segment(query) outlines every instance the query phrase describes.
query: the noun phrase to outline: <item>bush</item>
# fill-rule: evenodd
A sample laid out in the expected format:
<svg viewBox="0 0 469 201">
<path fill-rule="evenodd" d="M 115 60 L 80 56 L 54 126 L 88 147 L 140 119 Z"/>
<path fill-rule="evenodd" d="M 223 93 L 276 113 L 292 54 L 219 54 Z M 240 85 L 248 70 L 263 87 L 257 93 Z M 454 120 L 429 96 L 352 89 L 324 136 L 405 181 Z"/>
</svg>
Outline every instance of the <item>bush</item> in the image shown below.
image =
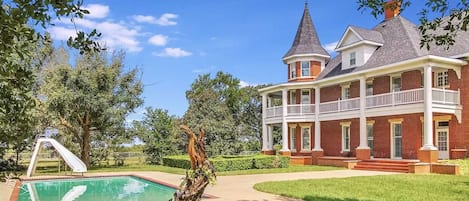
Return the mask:
<svg viewBox="0 0 469 201">
<path fill-rule="evenodd" d="M 279 156 L 255 155 L 253 156 L 220 156 L 213 158 L 209 159 L 213 165 L 216 171 L 221 171 L 219 172 L 228 171 L 254 169 L 284 168 L 289 166 L 289 157 Z M 163 158 L 163 165 L 171 167 L 181 168 L 186 169 L 190 169 L 190 160 L 188 156 L 184 155 L 179 155 L 177 156 L 168 156 Z"/>
</svg>

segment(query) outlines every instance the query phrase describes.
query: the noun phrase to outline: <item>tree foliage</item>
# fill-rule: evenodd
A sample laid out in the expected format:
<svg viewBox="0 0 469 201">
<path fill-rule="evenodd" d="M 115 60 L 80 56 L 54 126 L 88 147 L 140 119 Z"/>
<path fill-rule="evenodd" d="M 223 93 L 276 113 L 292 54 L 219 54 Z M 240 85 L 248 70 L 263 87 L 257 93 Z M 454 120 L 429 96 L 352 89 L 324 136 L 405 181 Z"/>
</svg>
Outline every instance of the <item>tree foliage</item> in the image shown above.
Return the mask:
<svg viewBox="0 0 469 201">
<path fill-rule="evenodd" d="M 88 166 L 90 163 L 90 150 L 92 143 L 98 143 L 104 139 L 112 140 L 127 136 L 125 128 L 125 119 L 127 115 L 141 105 L 143 101 L 140 96 L 142 92 L 142 85 L 140 80 L 137 76 L 138 70 L 134 68 L 127 71 L 124 67 L 124 54 L 121 52 L 117 52 L 111 55 L 109 60 L 108 55 L 105 51 L 100 53 L 94 52 L 77 57 L 75 66 L 73 67 L 68 64 L 66 52 L 62 49 L 57 51 L 54 57 L 44 71 L 44 79 L 41 88 L 41 93 L 44 97 L 44 104 L 47 110 L 52 116 L 54 125 L 63 129 L 65 133 L 71 136 L 67 138 L 79 145 L 81 158 Z"/>
<path fill-rule="evenodd" d="M 419 22 L 420 20 L 419 30 L 422 36 L 420 43 L 421 48 L 425 47 L 429 50 L 432 45 L 443 46 L 448 48 L 454 44 L 456 34 L 460 31 L 467 31 L 469 20 L 469 2 L 466 0 L 449 1 L 451 0 L 426 0 L 425 7 L 421 9 Z M 380 15 L 384 13 L 386 8 L 393 9 L 400 6 L 402 11 L 411 5 L 411 0 L 395 0 L 390 3 L 386 0 L 358 0 L 359 10 L 365 10 L 370 9 L 370 13 L 376 18 Z M 437 16 L 435 18 L 431 19 L 432 14 Z"/>
<path fill-rule="evenodd" d="M 189 103 L 189 107 L 183 118 L 183 123 L 194 129 L 198 129 L 203 127 L 207 134 L 205 138 L 206 141 L 207 151 L 210 156 L 217 155 L 226 155 L 239 153 L 246 150 L 254 151 L 259 149 L 261 122 L 261 102 L 258 96 L 257 88 L 253 87 L 249 87 L 241 88 L 238 79 L 227 73 L 219 72 L 213 78 L 208 74 L 200 75 L 192 84 L 190 90 L 186 91 L 186 97 Z"/>
<path fill-rule="evenodd" d="M 133 122 L 132 131 L 134 134 L 134 136 L 138 136 L 144 143 L 143 152 L 147 155 L 148 161 L 152 164 L 162 164 L 163 158 L 165 156 L 177 154 L 178 152 L 175 139 L 176 131 L 176 117 L 169 115 L 167 110 L 159 109 L 155 109 L 148 107 L 146 111 L 142 120 Z"/>
</svg>

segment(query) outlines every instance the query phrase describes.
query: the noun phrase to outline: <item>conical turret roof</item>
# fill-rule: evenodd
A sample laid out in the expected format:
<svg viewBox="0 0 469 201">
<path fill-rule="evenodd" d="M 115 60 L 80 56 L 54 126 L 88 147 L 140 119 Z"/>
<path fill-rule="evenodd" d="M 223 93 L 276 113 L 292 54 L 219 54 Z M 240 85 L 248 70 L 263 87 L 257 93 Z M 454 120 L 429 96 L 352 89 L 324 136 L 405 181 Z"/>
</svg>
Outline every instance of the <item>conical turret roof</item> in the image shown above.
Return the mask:
<svg viewBox="0 0 469 201">
<path fill-rule="evenodd" d="M 313 54 L 317 54 L 326 57 L 331 57 L 328 53 L 321 45 L 318 37 L 313 23 L 310 15 L 307 2 L 305 5 L 304 12 L 301 20 L 292 46 L 289 51 L 285 54 L 284 59 L 288 57 L 296 55 Z"/>
</svg>

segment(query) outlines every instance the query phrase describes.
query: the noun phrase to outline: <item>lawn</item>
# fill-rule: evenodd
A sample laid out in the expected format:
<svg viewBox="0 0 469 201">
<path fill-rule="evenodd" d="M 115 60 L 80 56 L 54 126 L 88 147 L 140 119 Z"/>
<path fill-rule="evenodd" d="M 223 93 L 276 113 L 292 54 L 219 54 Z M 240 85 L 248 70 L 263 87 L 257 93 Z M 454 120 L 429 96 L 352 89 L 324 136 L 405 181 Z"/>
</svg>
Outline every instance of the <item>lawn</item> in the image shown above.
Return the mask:
<svg viewBox="0 0 469 201">
<path fill-rule="evenodd" d="M 392 200 L 417 201 L 424 200 L 428 201 L 433 200 L 469 200 L 469 159 L 464 160 L 452 160 L 447 163 L 460 164 L 462 175 L 460 176 L 432 174 L 425 175 L 403 174 L 399 175 L 377 176 L 328 179 L 308 180 L 303 180 L 279 182 L 268 182 L 256 184 L 254 188 L 260 191 L 291 197 L 302 199 L 308 201 L 318 200 L 333 201 L 347 201 L 366 200 L 370 201 L 379 200 Z"/>
<path fill-rule="evenodd" d="M 319 200 L 332 201 L 379 200 L 412 201 L 419 201 L 424 200 L 428 201 L 437 200 L 469 200 L 469 176 L 437 175 L 418 175 L 406 174 L 404 175 L 397 175 L 379 176 L 332 179 L 308 180 L 302 180 L 282 182 L 268 182 L 256 184 L 254 188 L 260 191 L 291 197 L 302 199 L 308 201 Z"/>
</svg>

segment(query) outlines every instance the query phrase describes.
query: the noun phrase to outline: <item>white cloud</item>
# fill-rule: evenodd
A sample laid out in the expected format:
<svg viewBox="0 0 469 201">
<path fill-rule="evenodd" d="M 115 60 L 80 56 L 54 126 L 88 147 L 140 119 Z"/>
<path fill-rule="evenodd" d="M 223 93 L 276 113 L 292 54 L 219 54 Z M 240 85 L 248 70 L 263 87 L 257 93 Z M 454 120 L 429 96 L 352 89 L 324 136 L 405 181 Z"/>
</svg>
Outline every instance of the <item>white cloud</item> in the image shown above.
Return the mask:
<svg viewBox="0 0 469 201">
<path fill-rule="evenodd" d="M 335 51 L 335 49 L 338 43 L 338 41 L 334 41 L 336 42 L 329 43 L 324 45 L 325 50 L 330 53 L 334 53 Z"/>
<path fill-rule="evenodd" d="M 192 55 L 192 53 L 181 49 L 179 48 L 165 48 L 163 52 L 157 52 L 153 53 L 153 55 L 161 57 L 170 57 L 177 58 L 184 57 Z"/>
<path fill-rule="evenodd" d="M 69 40 L 67 39 L 71 36 L 76 36 L 76 31 L 73 29 L 71 29 L 63 27 L 52 27 L 48 29 L 48 31 L 53 39 L 62 40 Z"/>
<path fill-rule="evenodd" d="M 110 9 L 109 11 L 109 6 L 105 5 L 97 4 L 90 4 L 88 5 L 83 7 L 83 9 L 89 10 L 90 14 L 84 16 L 86 17 L 93 18 L 97 18 L 99 19 L 104 18 L 108 16 Z"/>
<path fill-rule="evenodd" d="M 178 18 L 178 15 L 170 13 L 166 13 L 157 18 L 156 18 L 152 16 L 138 15 L 134 15 L 133 18 L 136 21 L 142 23 L 146 23 L 155 24 L 163 26 L 169 26 L 176 25 L 177 23 L 174 19 Z"/>
<path fill-rule="evenodd" d="M 251 83 L 241 80 L 239 83 L 240 88 L 242 88 L 250 86 L 256 86 L 259 84 L 255 84 Z"/>
<path fill-rule="evenodd" d="M 153 36 L 147 41 L 150 43 L 156 46 L 165 46 L 167 44 L 168 40 L 168 36 L 162 35 L 160 34 L 158 34 Z"/>
</svg>

